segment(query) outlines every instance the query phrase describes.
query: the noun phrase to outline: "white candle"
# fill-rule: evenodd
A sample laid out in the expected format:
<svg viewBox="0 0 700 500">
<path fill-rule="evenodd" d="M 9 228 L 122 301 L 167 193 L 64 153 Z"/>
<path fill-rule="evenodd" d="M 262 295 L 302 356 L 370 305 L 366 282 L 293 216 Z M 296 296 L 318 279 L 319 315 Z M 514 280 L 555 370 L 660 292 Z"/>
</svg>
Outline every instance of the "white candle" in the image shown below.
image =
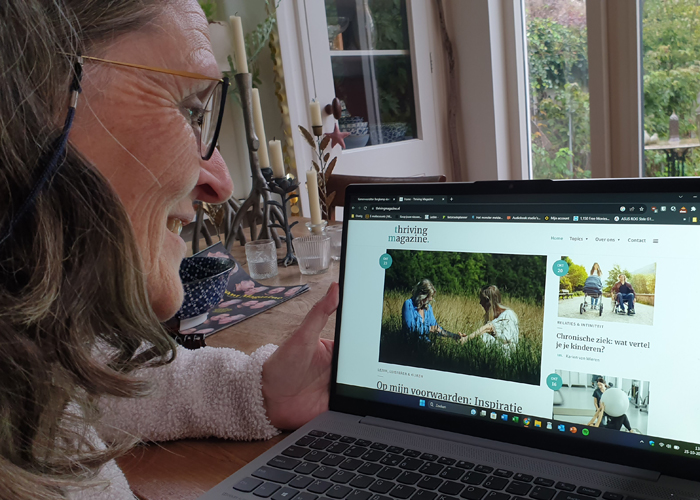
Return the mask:
<svg viewBox="0 0 700 500">
<path fill-rule="evenodd" d="M 247 57 L 244 38 L 244 34 L 241 19 L 239 16 L 230 16 L 230 22 L 232 29 L 234 51 L 234 55 L 236 70 L 237 74 L 248 73 Z"/>
<path fill-rule="evenodd" d="M 312 126 L 323 126 L 320 103 L 312 101 L 309 106 L 312 122 Z"/>
<path fill-rule="evenodd" d="M 280 140 L 269 140 L 269 146 L 271 161 L 273 172 L 274 178 L 281 178 L 285 176 L 284 162 L 283 155 L 282 144 Z"/>
<path fill-rule="evenodd" d="M 270 168 L 270 161 L 267 146 L 266 134 L 265 134 L 261 103 L 258 89 L 252 89 L 252 102 L 255 131 L 260 143 L 258 153 L 259 162 L 261 168 Z"/>
<path fill-rule="evenodd" d="M 318 186 L 317 173 L 315 169 L 312 169 L 306 172 L 307 182 L 307 187 L 309 200 L 311 220 L 313 225 L 320 225 L 322 221 Z M 314 231 L 316 232 L 320 232 L 320 226 Z"/>
</svg>

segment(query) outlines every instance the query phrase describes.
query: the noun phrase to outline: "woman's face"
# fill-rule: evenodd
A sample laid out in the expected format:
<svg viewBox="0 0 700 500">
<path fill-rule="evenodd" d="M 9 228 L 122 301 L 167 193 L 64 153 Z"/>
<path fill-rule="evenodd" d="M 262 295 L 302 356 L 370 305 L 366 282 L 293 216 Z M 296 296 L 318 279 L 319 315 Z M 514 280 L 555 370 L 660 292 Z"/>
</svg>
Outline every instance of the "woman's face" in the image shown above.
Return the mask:
<svg viewBox="0 0 700 500">
<path fill-rule="evenodd" d="M 597 382 L 597 385 L 599 389 L 603 392 L 605 392 L 606 388 L 606 386 L 605 384 L 601 382 Z"/>
<path fill-rule="evenodd" d="M 183 291 L 179 275 L 179 266 L 187 247 L 178 234 L 180 227 L 194 220 L 193 200 L 199 200 L 211 203 L 222 203 L 232 195 L 233 185 L 226 166 L 218 151 L 206 162 L 201 159 L 198 142 L 189 117 L 189 110 L 203 105 L 215 82 L 167 75 L 146 71 L 87 62 L 84 67 L 83 92 L 78 105 L 71 141 L 107 178 L 123 203 L 130 217 L 143 263 L 151 305 L 159 318 L 165 320 L 173 316 L 182 304 Z M 107 59 L 175 70 L 199 73 L 216 78 L 220 76 L 208 36 L 208 24 L 196 0 L 182 0 L 168 3 L 161 14 L 142 30 L 122 37 L 109 47 L 95 55 Z"/>
<path fill-rule="evenodd" d="M 488 312 L 490 304 L 488 299 L 482 296 L 481 298 L 480 296 L 480 304 L 484 310 Z"/>
</svg>

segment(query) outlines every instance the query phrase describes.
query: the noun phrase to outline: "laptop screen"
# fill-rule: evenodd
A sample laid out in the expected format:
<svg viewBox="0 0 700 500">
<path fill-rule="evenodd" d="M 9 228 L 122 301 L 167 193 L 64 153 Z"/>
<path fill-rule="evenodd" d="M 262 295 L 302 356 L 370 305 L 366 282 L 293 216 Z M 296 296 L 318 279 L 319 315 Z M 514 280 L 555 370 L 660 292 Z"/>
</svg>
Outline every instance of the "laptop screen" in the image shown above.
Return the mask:
<svg viewBox="0 0 700 500">
<path fill-rule="evenodd" d="M 407 408 L 432 415 L 458 417 L 466 423 L 482 420 L 500 426 L 550 435 L 549 439 L 603 443 L 687 457 L 700 456 L 700 400 L 694 394 L 694 367 L 698 366 L 700 347 L 697 307 L 700 302 L 700 262 L 695 254 L 700 245 L 700 198 L 692 192 L 588 193 L 531 193 L 508 194 L 466 185 L 429 186 L 352 187 L 345 198 L 346 240 L 335 394 L 339 396 Z"/>
</svg>

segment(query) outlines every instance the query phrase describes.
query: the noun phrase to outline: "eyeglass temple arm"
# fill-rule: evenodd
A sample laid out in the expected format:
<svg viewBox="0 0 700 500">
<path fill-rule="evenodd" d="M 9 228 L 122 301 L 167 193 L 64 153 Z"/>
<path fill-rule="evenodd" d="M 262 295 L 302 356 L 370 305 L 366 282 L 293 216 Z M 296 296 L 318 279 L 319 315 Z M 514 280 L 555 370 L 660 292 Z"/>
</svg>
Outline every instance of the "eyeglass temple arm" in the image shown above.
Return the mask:
<svg viewBox="0 0 700 500">
<path fill-rule="evenodd" d="M 89 56 L 82 56 L 83 59 L 109 64 L 132 68 L 145 70 L 154 72 L 203 80 L 215 81 L 219 82 L 224 81 L 220 78 L 211 77 L 197 73 L 186 72 L 146 66 L 138 64 L 115 61 Z"/>
</svg>

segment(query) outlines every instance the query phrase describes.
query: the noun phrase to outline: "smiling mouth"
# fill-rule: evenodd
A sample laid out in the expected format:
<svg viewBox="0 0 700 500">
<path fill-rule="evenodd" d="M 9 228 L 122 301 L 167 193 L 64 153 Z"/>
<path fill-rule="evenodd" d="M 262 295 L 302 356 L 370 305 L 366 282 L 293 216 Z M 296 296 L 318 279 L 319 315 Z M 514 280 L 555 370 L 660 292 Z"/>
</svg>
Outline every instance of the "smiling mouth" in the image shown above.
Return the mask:
<svg viewBox="0 0 700 500">
<path fill-rule="evenodd" d="M 167 222 L 167 229 L 171 232 L 179 236 L 181 234 L 184 224 L 182 220 L 178 218 L 169 218 Z"/>
</svg>

